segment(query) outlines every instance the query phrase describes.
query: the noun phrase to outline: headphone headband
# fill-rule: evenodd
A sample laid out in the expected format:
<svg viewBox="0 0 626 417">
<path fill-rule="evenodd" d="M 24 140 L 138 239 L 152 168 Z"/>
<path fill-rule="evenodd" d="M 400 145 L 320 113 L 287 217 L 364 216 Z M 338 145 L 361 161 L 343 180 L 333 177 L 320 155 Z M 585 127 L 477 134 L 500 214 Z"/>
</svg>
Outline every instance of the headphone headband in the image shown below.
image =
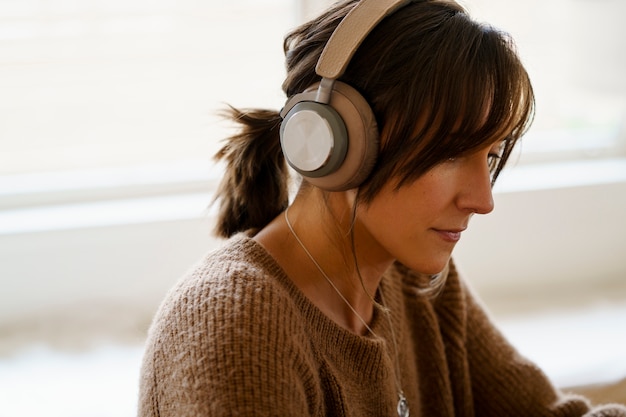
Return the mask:
<svg viewBox="0 0 626 417">
<path fill-rule="evenodd" d="M 354 53 L 362 42 L 376 25 L 385 17 L 412 0 L 361 0 L 343 19 L 332 34 L 321 55 L 316 66 L 316 73 L 324 78 L 335 80 L 343 74 Z"/>
<path fill-rule="evenodd" d="M 337 26 L 327 42 L 317 63 L 315 71 L 322 78 L 319 83 L 290 98 L 281 112 L 282 121 L 280 131 L 281 146 L 286 161 L 310 183 L 325 190 L 338 191 L 357 187 L 367 178 L 374 166 L 378 151 L 378 132 L 375 115 L 365 99 L 353 87 L 336 80 L 342 75 L 358 47 L 379 22 L 397 9 L 407 4 L 411 0 L 361 0 L 351 9 Z"/>
</svg>

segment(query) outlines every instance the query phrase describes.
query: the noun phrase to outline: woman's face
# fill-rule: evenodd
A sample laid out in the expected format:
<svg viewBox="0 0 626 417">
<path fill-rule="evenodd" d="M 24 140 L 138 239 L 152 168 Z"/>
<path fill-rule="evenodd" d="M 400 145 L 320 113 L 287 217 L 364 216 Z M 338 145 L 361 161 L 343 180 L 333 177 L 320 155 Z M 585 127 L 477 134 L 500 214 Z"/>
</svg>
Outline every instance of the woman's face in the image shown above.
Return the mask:
<svg viewBox="0 0 626 417">
<path fill-rule="evenodd" d="M 461 232 L 467 228 L 470 218 L 474 213 L 487 214 L 495 208 L 492 196 L 489 161 L 500 156 L 501 142 L 497 142 L 472 154 L 446 161 L 437 165 L 413 182 L 394 191 L 395 181 L 388 182 L 370 204 L 359 206 L 357 214 L 357 222 L 355 230 L 360 259 L 383 263 L 397 260 L 413 270 L 427 274 L 435 274 L 442 271 L 450 258 L 452 250 L 461 237 Z"/>
</svg>

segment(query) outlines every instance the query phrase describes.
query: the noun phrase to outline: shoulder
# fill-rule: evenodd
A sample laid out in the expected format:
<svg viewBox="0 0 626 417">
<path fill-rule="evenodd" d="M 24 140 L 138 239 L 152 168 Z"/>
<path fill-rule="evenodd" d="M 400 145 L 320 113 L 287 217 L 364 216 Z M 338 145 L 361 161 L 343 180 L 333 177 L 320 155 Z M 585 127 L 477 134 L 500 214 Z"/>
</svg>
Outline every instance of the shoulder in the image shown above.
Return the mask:
<svg viewBox="0 0 626 417">
<path fill-rule="evenodd" d="M 264 249 L 253 240 L 244 235 L 237 235 L 206 256 L 181 279 L 167 295 L 153 321 L 147 340 L 147 354 L 160 364 L 187 374 L 190 379 L 213 372 L 213 381 L 225 376 L 218 371 L 228 364 L 230 370 L 250 368 L 259 364 L 246 363 L 246 360 L 276 363 L 285 360 L 284 355 L 294 355 L 290 352 L 308 352 L 308 346 L 302 342 L 305 338 L 307 325 L 302 316 L 298 298 L 294 296 L 287 277 Z"/>
<path fill-rule="evenodd" d="M 146 407 L 154 396 L 160 398 L 158 408 L 166 415 L 165 409 L 171 408 L 172 415 L 194 415 L 211 415 L 206 407 L 218 409 L 226 407 L 246 415 L 242 410 L 266 402 L 278 404 L 283 398 L 291 398 L 298 381 L 310 381 L 314 372 L 310 365 L 312 354 L 306 338 L 306 323 L 301 318 L 301 308 L 282 270 L 263 249 L 251 239 L 244 236 L 236 236 L 200 261 L 168 294 L 154 320 L 148 337 L 142 368 L 142 406 Z M 268 391 L 276 381 L 284 381 L 284 386 Z M 299 399 L 298 405 L 306 404 Z"/>
<path fill-rule="evenodd" d="M 203 331 L 214 333 L 238 326 L 251 327 L 272 320 L 274 326 L 280 323 L 279 319 L 288 311 L 296 307 L 288 280 L 281 269 L 260 245 L 250 238 L 242 234 L 232 238 L 206 256 L 189 271 L 169 292 L 156 315 L 153 327 L 161 325 L 173 325 L 187 329 L 201 327 Z"/>
</svg>

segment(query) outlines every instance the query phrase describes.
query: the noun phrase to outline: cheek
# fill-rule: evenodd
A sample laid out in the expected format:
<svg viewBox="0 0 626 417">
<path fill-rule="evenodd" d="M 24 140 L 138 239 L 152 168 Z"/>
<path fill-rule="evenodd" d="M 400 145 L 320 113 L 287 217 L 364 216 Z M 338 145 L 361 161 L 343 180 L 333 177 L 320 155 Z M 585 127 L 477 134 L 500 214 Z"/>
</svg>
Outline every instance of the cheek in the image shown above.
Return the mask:
<svg viewBox="0 0 626 417">
<path fill-rule="evenodd" d="M 386 196 L 386 205 L 395 210 L 395 216 L 409 220 L 415 220 L 417 216 L 423 220 L 427 220 L 442 209 L 442 205 L 449 199 L 448 193 L 449 189 L 438 175 L 431 174 L 427 174 L 412 183 L 400 189 L 391 195 Z"/>
<path fill-rule="evenodd" d="M 413 193 L 406 193 L 407 189 L 404 188 L 398 191 L 382 192 L 376 197 L 369 206 L 359 213 L 364 225 L 377 241 L 386 246 L 393 245 L 394 240 L 401 240 L 405 237 L 415 232 L 425 217 L 423 196 Z"/>
<path fill-rule="evenodd" d="M 447 199 L 446 188 L 441 176 L 434 172 L 430 172 L 415 181 L 396 190 L 390 185 L 385 186 L 381 191 L 364 210 L 364 215 L 374 221 L 378 220 L 390 225 L 409 225 L 427 221 L 441 209 L 442 202 Z"/>
</svg>

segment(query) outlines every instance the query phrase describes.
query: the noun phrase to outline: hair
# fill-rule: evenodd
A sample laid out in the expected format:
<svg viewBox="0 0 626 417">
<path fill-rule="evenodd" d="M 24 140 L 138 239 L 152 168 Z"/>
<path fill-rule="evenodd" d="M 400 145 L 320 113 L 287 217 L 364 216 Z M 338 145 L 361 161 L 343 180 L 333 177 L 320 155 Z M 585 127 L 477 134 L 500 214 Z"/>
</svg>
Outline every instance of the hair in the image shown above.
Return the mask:
<svg viewBox="0 0 626 417">
<path fill-rule="evenodd" d="M 375 115 L 380 134 L 380 149 L 373 171 L 358 189 L 357 203 L 369 203 L 390 179 L 396 179 L 398 188 L 415 180 L 442 161 L 471 153 L 503 139 L 502 156 L 490 165 L 493 183 L 504 166 L 514 146 L 530 125 L 534 112 L 534 96 L 529 78 L 516 52 L 513 40 L 509 35 L 490 26 L 473 21 L 462 7 L 453 1 L 441 0 L 413 1 L 383 19 L 364 40 L 339 79 L 357 89 L 368 101 Z M 249 228 L 262 228 L 288 206 L 288 169 L 280 146 L 279 131 L 281 119 L 277 111 L 252 109 L 238 110 L 231 108 L 228 114 L 242 127 L 214 157 L 226 163 L 226 171 L 216 196 L 220 203 L 216 233 L 224 238 Z M 358 0 L 345 0 L 337 3 L 318 17 L 287 34 L 284 42 L 287 76 L 282 86 L 289 98 L 321 80 L 314 70 L 320 54 L 337 25 L 356 4 Z"/>
</svg>

